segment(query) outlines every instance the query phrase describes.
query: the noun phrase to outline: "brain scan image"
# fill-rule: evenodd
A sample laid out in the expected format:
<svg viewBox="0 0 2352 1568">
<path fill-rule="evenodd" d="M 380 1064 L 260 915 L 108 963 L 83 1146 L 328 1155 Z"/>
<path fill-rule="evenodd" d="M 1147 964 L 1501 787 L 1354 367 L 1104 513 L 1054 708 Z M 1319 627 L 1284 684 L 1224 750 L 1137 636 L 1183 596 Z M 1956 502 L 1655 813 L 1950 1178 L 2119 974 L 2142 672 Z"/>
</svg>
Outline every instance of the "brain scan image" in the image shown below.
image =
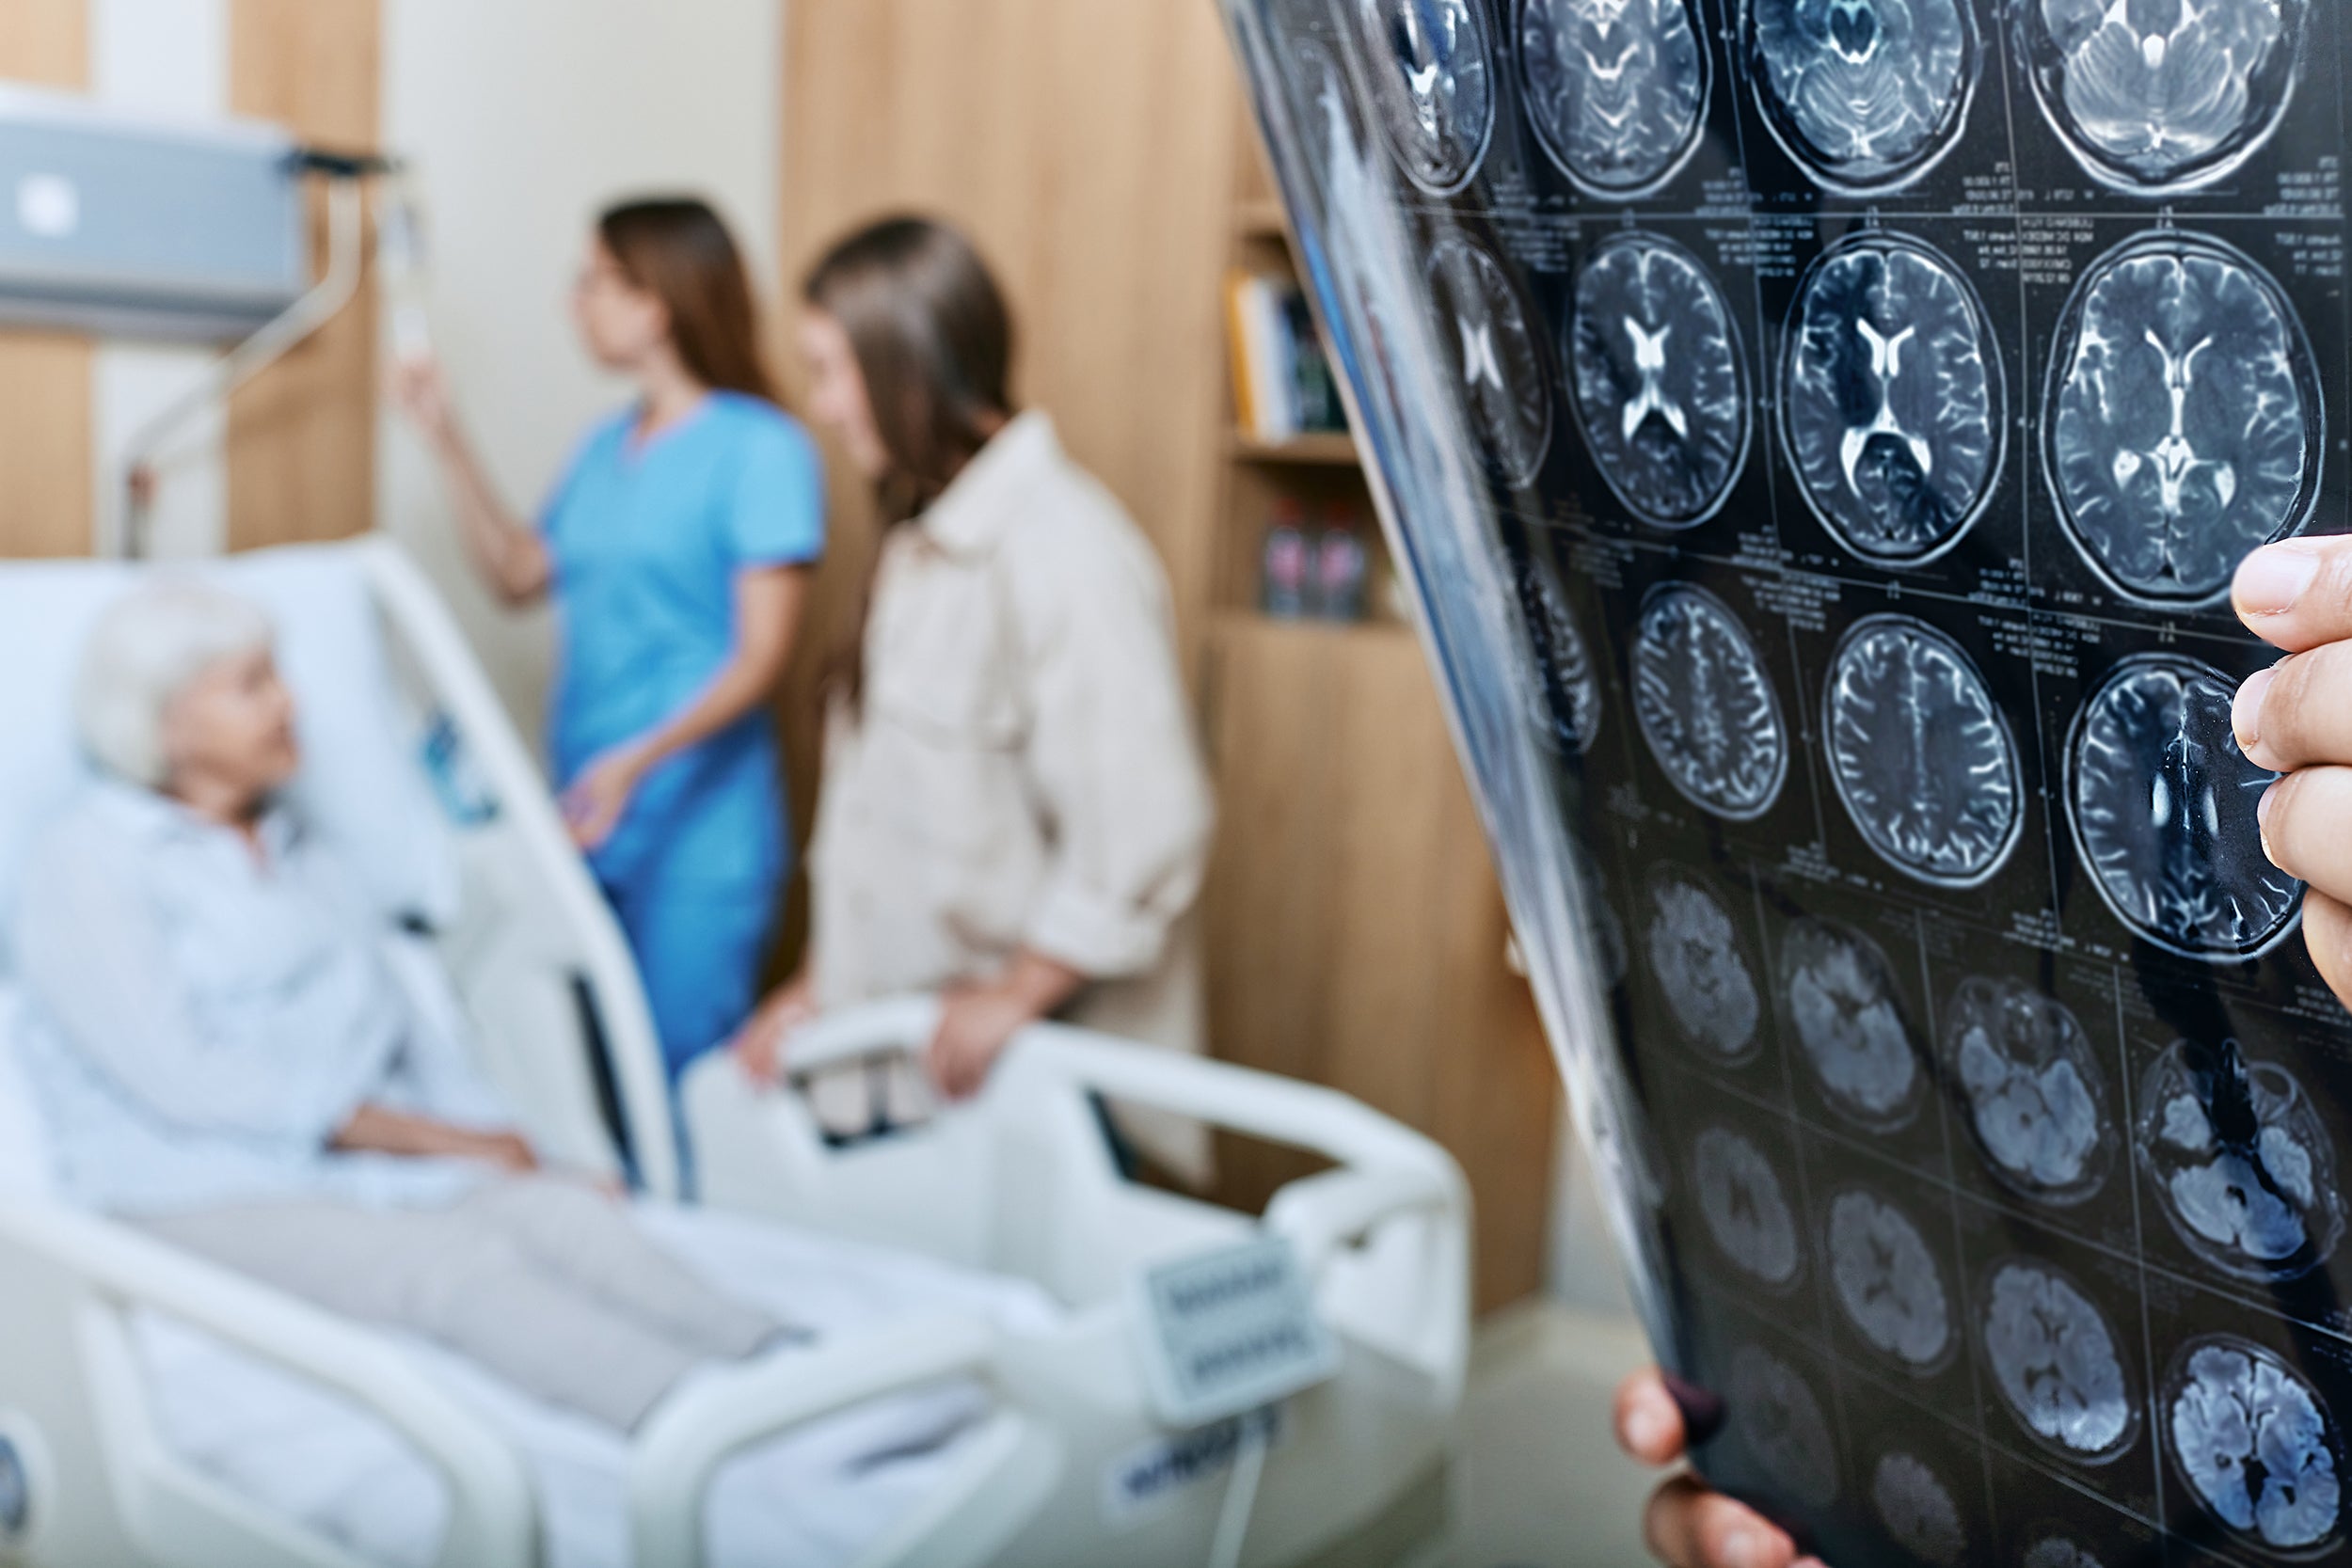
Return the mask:
<svg viewBox="0 0 2352 1568">
<path fill-rule="evenodd" d="M 1720 600 L 1694 586 L 1677 585 L 1655 592 L 1644 607 L 1631 654 L 1634 716 L 1650 751 L 1676 788 L 1695 805 L 1719 816 L 1740 822 L 1763 816 L 1778 798 L 1788 766 L 1788 739 L 1779 702 L 1756 648 L 1743 626 Z"/>
<path fill-rule="evenodd" d="M 1601 976 L 1612 990 L 1623 983 L 1627 975 L 1629 957 L 1624 927 L 1597 870 L 1582 847 L 1571 841 L 1567 847 L 1581 912 L 1594 946 L 1594 957 L 1599 961 Z"/>
<path fill-rule="evenodd" d="M 1692 876 L 1670 865 L 1652 872 L 1646 886 L 1646 918 L 1643 933 L 1649 972 L 1673 1023 L 1683 1038 L 1709 1060 L 1734 1066 L 1751 1057 L 1758 1046 L 1762 1004 L 1756 979 L 1734 920 L 1711 888 Z"/>
<path fill-rule="evenodd" d="M 1873 1468 L 1871 1489 L 1873 1506 L 1891 1538 L 1914 1558 L 1940 1568 L 1960 1568 L 1967 1560 L 1968 1541 L 1950 1490 L 1927 1464 L 1908 1452 L 1898 1450 L 1881 1454 Z"/>
<path fill-rule="evenodd" d="M 2234 1039 L 2212 1046 L 2183 1039 L 2167 1050 L 2149 1069 L 2141 1086 L 2137 1141 L 2142 1167 L 2181 1241 L 2207 1265 L 2240 1278 L 2265 1282 L 2297 1278 L 2327 1260 L 2343 1231 L 2343 1207 L 2331 1141 L 2307 1096 L 2286 1067 L 2248 1059 Z"/>
<path fill-rule="evenodd" d="M 2105 1568 L 2100 1559 L 2064 1534 L 2054 1531 L 2037 1535 L 2019 1560 L 2021 1568 Z"/>
<path fill-rule="evenodd" d="M 2075 546 L 2119 592 L 2147 603 L 2193 604 L 2217 599 L 2247 552 L 2302 526 L 2317 492 L 2324 431 L 2311 348 L 2293 308 L 2275 281 L 2250 260 L 2212 241 L 2161 232 L 2115 252 L 2083 275 L 2067 308 L 2052 369 L 2044 462 L 2061 515 Z"/>
<path fill-rule="evenodd" d="M 1840 800 L 1871 848 L 1899 870 L 1931 885 L 1962 889 L 1983 882 L 2007 860 L 2020 836 L 2025 791 L 2017 751 L 2008 724 L 1970 657 L 1948 637 L 1907 616 L 1883 615 L 1859 621 L 1846 633 L 1832 661 L 1821 704 L 1830 770 Z"/>
<path fill-rule="evenodd" d="M 2079 1022 L 2064 1005 L 2015 981 L 1977 976 L 1963 980 L 1947 1007 L 1942 1039 L 1966 1110 L 1966 1124 L 1987 1166 L 1999 1180 L 2023 1196 L 2059 1206 L 2082 1202 L 2104 1182 L 2114 1137 L 2097 1062 Z"/>
<path fill-rule="evenodd" d="M 1925 1086 L 1925 1078 L 1884 954 L 1872 942 L 1849 928 L 1809 918 L 1795 923 L 1783 942 L 1778 976 L 1787 1015 L 1830 1106 L 1872 1132 L 1899 1129 L 1914 1114 Z"/>
<path fill-rule="evenodd" d="M 1838 1493 L 1836 1447 L 1829 1421 L 1817 1396 L 1800 1373 L 1768 1350 L 1746 1344 L 1734 1353 L 1725 1392 L 1729 1426 L 1775 1483 L 1801 1506 L 1819 1510 L 1833 1504 Z"/>
<path fill-rule="evenodd" d="M 1552 422 L 1549 375 L 1518 293 L 1500 262 L 1482 246 L 1459 234 L 1448 234 L 1434 245 L 1428 267 L 1440 340 L 1453 357 L 1456 389 L 1468 406 L 1491 467 L 1507 483 L 1521 485 L 1533 478 L 1548 451 Z"/>
<path fill-rule="evenodd" d="M 1987 503 L 2003 464 L 2006 422 L 2006 387 L 1992 326 L 1974 287 L 1952 262 L 1915 241 L 1874 230 L 1833 247 L 1810 265 L 1791 309 L 1784 368 L 1781 428 L 1789 461 L 1811 508 L 1847 548 L 1876 562 L 1905 564 L 1926 561 L 1955 544 Z"/>
<path fill-rule="evenodd" d="M 1796 1280 L 1802 1260 L 1797 1224 L 1782 1185 L 1767 1157 L 1746 1136 L 1723 1126 L 1709 1126 L 1694 1138 L 1691 1162 L 1693 1185 L 1708 1234 L 1725 1258 L 1755 1281 L 1779 1290 Z"/>
<path fill-rule="evenodd" d="M 1677 173 L 1697 145 L 1710 84 L 1709 56 L 1693 0 L 1524 0 L 1518 25 L 1527 119 L 1547 153 L 1569 179 L 1591 195 L 1622 199 L 1647 194 Z"/>
<path fill-rule="evenodd" d="M 1532 555 L 1523 558 L 1517 574 L 1519 599 L 1534 657 L 1534 674 L 1536 689 L 1530 693 L 1529 708 L 1538 735 L 1559 751 L 1573 755 L 1590 751 L 1602 721 L 1599 682 L 1585 641 L 1569 610 L 1557 577 L 1546 562 Z"/>
<path fill-rule="evenodd" d="M 1491 135 L 1496 100 L 1492 55 L 1482 7 L 1473 0 L 1352 0 L 1373 103 L 1401 166 L 1416 185 L 1436 196 L 1459 190 L 1476 171 Z"/>
<path fill-rule="evenodd" d="M 2295 84 L 2308 0 L 2026 0 L 2015 12 L 2042 113 L 2088 172 L 2104 182 L 2143 195 L 2171 194 L 2206 185 L 2232 172 L 2274 132 Z"/>
<path fill-rule="evenodd" d="M 1832 1200 L 1827 1226 L 1827 1253 L 1836 1299 L 1850 1323 L 1872 1346 L 1915 1371 L 1930 1371 L 1941 1365 L 1953 1343 L 1953 1323 L 1947 1291 L 1931 1249 L 1914 1224 L 1899 1209 L 1858 1188 L 1840 1193 Z"/>
<path fill-rule="evenodd" d="M 1950 148 L 1964 119 L 1977 74 L 1979 42 L 1967 0 L 1744 0 L 1744 41 L 1758 103 L 1775 138 L 1822 186 L 1857 193 L 1896 189 L 1923 174 Z"/>
<path fill-rule="evenodd" d="M 2001 1264 L 1991 1276 L 1980 1322 L 1982 1346 L 1996 1385 L 2012 1416 L 2039 1440 L 2069 1458 L 2090 1463 L 2118 1455 L 2135 1434 L 2137 1404 L 2113 1327 L 2099 1308 L 2074 1282 L 2049 1264 L 2019 1258 Z"/>
<path fill-rule="evenodd" d="M 1572 401 L 1587 447 L 1613 494 L 1641 520 L 1664 529 L 1694 526 L 1717 514 L 1744 464 L 1751 435 L 1750 401 L 1739 337 L 1727 300 L 1714 280 L 1691 252 L 1658 236 L 1629 232 L 1598 245 L 1577 277 L 1567 334 Z"/>
<path fill-rule="evenodd" d="M 2233 1336 L 2211 1336 L 2190 1342 L 2176 1362 L 2161 1409 L 2173 1461 L 2205 1509 L 2247 1544 L 2273 1552 L 2308 1554 L 2337 1540 L 2344 1459 L 2337 1421 L 2314 1388 L 2272 1351 Z"/>
<path fill-rule="evenodd" d="M 2278 777 L 2248 761 L 2237 746 L 2230 717 L 2235 684 L 2209 666 L 2176 655 L 2144 655 L 2122 662 L 2093 694 L 2075 720 L 2068 752 L 2069 802 L 2077 845 L 2106 904 L 2134 933 L 2170 951 L 2191 957 L 2233 958 L 2259 953 L 2285 936 L 2299 910 L 2302 886 L 2274 866 L 2262 848 L 2256 809 L 2260 795 Z"/>
</svg>

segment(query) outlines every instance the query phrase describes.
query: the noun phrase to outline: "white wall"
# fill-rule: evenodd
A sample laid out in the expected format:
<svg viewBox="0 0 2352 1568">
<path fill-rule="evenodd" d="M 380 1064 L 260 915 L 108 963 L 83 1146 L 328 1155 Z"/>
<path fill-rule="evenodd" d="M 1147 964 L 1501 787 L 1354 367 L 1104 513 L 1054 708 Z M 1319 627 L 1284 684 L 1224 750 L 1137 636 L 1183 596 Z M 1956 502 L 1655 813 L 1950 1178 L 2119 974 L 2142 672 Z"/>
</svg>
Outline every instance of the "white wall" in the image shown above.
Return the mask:
<svg viewBox="0 0 2352 1568">
<path fill-rule="evenodd" d="M 755 283 L 771 302 L 775 291 L 783 0 L 389 0 L 384 10 L 384 142 L 418 166 L 431 230 L 430 308 L 435 339 L 479 450 L 511 505 L 532 514 L 586 423 L 626 398 L 626 387 L 597 373 L 574 344 L 564 298 L 595 212 L 619 194 L 691 189 L 714 200 L 751 254 Z M 550 662 L 546 615 L 515 616 L 494 607 L 468 578 L 445 499 L 424 451 L 389 411 L 379 438 L 378 522 L 410 543 L 446 590 L 527 734 L 538 734 Z"/>
</svg>

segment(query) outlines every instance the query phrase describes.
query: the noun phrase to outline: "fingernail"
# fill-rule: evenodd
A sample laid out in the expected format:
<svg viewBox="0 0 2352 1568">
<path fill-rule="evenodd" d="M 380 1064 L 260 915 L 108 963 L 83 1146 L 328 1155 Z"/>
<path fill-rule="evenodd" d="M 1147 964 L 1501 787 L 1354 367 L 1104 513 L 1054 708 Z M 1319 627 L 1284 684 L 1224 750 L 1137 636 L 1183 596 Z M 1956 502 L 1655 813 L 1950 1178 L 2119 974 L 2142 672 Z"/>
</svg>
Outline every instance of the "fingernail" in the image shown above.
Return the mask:
<svg viewBox="0 0 2352 1568">
<path fill-rule="evenodd" d="M 2249 615 L 2268 615 L 2290 610 L 2315 578 L 2319 563 L 2317 556 L 2307 547 L 2292 542 L 2257 549 L 2242 562 L 2234 578 L 2233 593 L 2237 609 Z"/>
<path fill-rule="evenodd" d="M 1768 1544 L 1762 1535 L 1753 1530 L 1738 1530 L 1726 1536 L 1722 1543 L 1722 1560 L 1726 1568 L 1762 1568 L 1767 1560 Z"/>
<path fill-rule="evenodd" d="M 2283 781 L 2269 785 L 2258 799 L 2257 807 L 2258 835 L 2262 850 L 2266 860 L 2280 870 L 2285 869 L 2275 853 L 2267 829 L 2267 818 L 2273 804 L 2274 798 Z"/>
<path fill-rule="evenodd" d="M 2264 696 L 2275 678 L 2276 669 L 2265 669 L 2252 675 L 2242 684 L 2233 701 L 2232 715 L 2233 729 L 2241 751 L 2250 751 L 2260 739 L 2260 713 Z"/>
<path fill-rule="evenodd" d="M 1625 1422 L 1625 1436 L 1629 1447 L 1640 1455 L 1646 1455 L 1662 1446 L 1667 1436 L 1665 1419 L 1660 1411 L 1646 1406 L 1638 1406 L 1628 1413 Z"/>
</svg>

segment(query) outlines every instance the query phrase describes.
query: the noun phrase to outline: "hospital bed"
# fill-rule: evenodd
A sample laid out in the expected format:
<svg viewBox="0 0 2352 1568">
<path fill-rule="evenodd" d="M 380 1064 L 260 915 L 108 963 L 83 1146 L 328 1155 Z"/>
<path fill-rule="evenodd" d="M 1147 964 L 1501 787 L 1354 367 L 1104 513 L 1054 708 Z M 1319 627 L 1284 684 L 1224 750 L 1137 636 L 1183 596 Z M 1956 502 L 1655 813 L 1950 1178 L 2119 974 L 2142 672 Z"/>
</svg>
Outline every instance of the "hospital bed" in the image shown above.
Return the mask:
<svg viewBox="0 0 2352 1568">
<path fill-rule="evenodd" d="M 299 801 L 317 829 L 338 839 L 405 933 L 388 945 L 415 1002 L 462 1023 L 537 1146 L 559 1163 L 629 1180 L 647 1232 L 720 1284 L 818 1329 L 814 1342 L 695 1374 L 631 1441 L 531 1401 L 430 1346 L 361 1328 L 57 1201 L 49 1189 L 39 1118 L 8 1044 L 35 1021 L 13 994 L 0 946 L 0 1562 L 58 1568 L 454 1568 L 756 1565 L 1198 1564 L 1218 1551 L 1253 1565 L 1425 1562 L 1441 1549 L 1468 1332 L 1467 1196 L 1457 1168 L 1431 1143 L 1333 1092 L 1042 1024 L 1017 1039 L 981 1096 L 882 1137 L 827 1137 L 800 1093 L 754 1087 L 723 1058 L 698 1067 L 682 1092 L 701 1201 L 682 1204 L 678 1140 L 647 1012 L 621 937 L 568 843 L 541 778 L 434 592 L 394 545 L 375 540 L 255 553 L 204 567 L 270 608 L 305 731 Z M 1340 1351 L 1337 1374 L 1265 1411 L 1184 1431 L 1155 1419 L 1139 1347 L 1147 1335 L 1138 1271 L 1270 1232 L 1289 1239 Z M 80 780 L 66 705 L 70 669 L 87 625 L 139 567 L 76 562 L 0 566 L 0 899 L 12 898 L 27 843 Z M 1328 1167 L 1281 1189 L 1260 1220 L 1124 1179 L 1104 1132 L 1104 1101 L 1158 1107 L 1318 1154 Z M 917 999 L 829 1017 L 791 1042 L 796 1074 L 907 1056 L 928 1037 L 931 1005 Z"/>
</svg>

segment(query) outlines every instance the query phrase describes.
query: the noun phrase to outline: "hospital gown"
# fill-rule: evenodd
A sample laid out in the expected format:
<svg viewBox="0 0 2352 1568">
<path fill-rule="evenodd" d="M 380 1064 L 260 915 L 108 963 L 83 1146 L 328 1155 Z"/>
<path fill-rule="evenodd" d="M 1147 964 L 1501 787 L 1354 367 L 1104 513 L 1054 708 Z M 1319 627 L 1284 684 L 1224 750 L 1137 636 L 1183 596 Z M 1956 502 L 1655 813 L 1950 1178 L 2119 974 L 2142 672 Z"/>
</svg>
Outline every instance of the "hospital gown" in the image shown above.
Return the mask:
<svg viewBox="0 0 2352 1568">
<path fill-rule="evenodd" d="M 438 1037 L 419 1020 L 382 957 L 383 926 L 326 843 L 281 808 L 262 818 L 256 844 L 154 792 L 104 784 L 47 833 L 27 869 L 13 942 L 34 1020 L 18 1042 L 46 1117 L 65 1195 L 134 1220 L 157 1237 L 348 1317 L 420 1335 L 467 1355 L 528 1393 L 632 1430 L 698 1362 L 749 1356 L 787 1333 L 775 1320 L 708 1287 L 643 1236 L 620 1205 L 571 1180 L 502 1175 L 480 1163 L 342 1152 L 331 1146 L 359 1106 L 373 1104 L 452 1122 L 503 1123 L 493 1096 L 466 1068 L 458 1042 Z"/>
</svg>

